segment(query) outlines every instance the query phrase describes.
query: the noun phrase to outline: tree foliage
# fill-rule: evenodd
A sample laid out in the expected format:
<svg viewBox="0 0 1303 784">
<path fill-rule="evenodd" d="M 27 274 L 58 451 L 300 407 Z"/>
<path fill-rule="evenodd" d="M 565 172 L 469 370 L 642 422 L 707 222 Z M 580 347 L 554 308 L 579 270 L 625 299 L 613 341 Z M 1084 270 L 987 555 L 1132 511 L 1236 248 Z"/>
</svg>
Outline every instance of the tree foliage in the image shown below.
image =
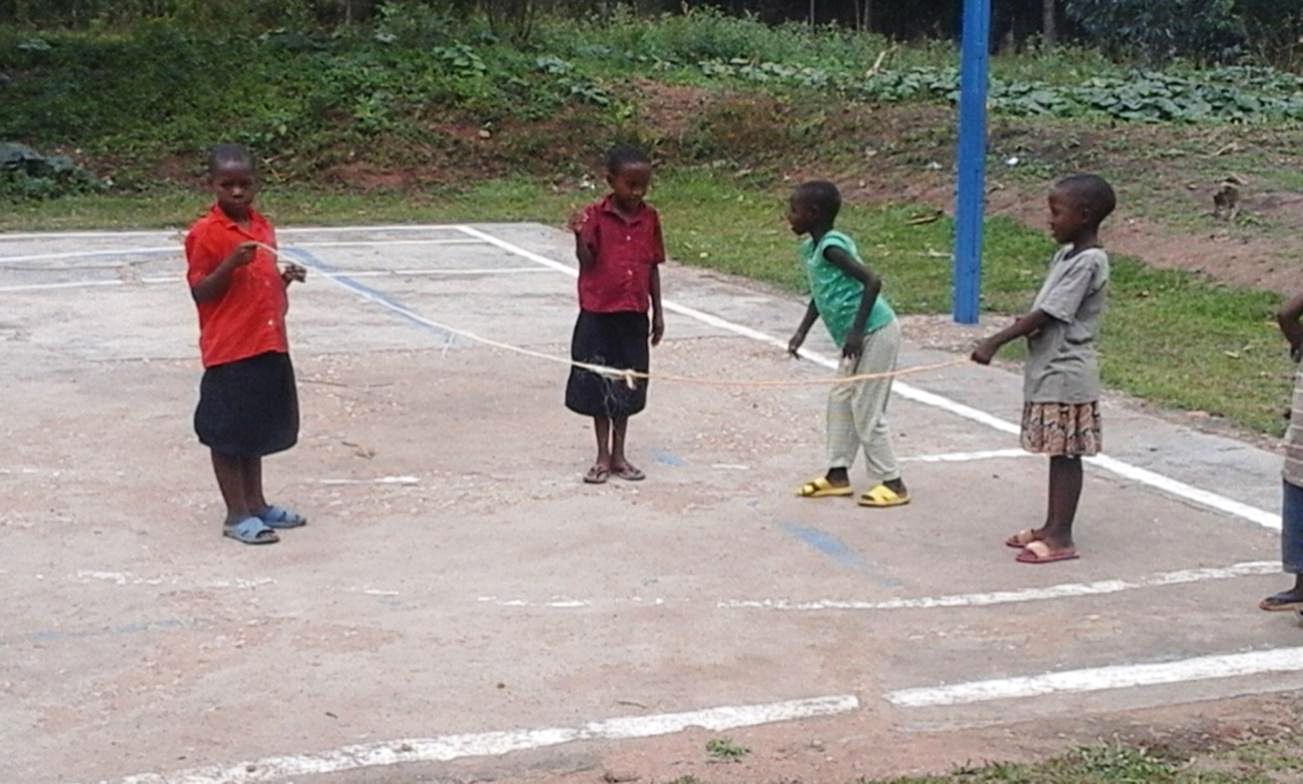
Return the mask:
<svg viewBox="0 0 1303 784">
<path fill-rule="evenodd" d="M 577 17 L 608 16 L 619 6 L 638 14 L 677 13 L 689 8 L 714 7 L 731 14 L 748 15 L 767 22 L 803 22 L 877 32 L 898 39 L 958 37 L 963 0 L 930 0 L 921 8 L 917 0 L 222 0 L 0 0 L 0 21 L 31 27 L 82 27 L 92 25 L 130 25 L 153 19 L 168 19 L 206 29 L 256 29 L 347 26 L 383 16 L 385 7 L 421 7 L 453 15 L 481 14 L 500 38 L 521 42 L 529 38 L 541 13 L 561 13 Z M 1161 62 L 1177 57 L 1204 62 L 1230 63 L 1250 57 L 1288 67 L 1303 65 L 1303 0 L 992 0 L 992 47 L 1062 39 L 1100 48 L 1115 55 Z"/>
</svg>

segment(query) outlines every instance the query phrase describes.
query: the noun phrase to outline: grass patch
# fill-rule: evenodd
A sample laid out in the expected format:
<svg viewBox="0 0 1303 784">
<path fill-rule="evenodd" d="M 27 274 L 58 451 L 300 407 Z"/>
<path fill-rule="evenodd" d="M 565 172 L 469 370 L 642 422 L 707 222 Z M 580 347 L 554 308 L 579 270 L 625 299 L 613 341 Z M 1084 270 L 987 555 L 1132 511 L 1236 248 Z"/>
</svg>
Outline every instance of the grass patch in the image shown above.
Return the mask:
<svg viewBox="0 0 1303 784">
<path fill-rule="evenodd" d="M 713 761 L 726 763 L 739 762 L 750 754 L 750 749 L 737 744 L 730 738 L 717 738 L 706 742 L 706 750 Z"/>
<path fill-rule="evenodd" d="M 1161 753 L 1140 747 L 1112 744 L 1083 748 L 1044 762 L 1023 765 L 995 764 L 979 768 L 966 768 L 944 775 L 898 778 L 886 780 L 862 780 L 859 784 L 1038 784 L 1046 782 L 1057 784 L 1278 784 L 1283 781 L 1292 781 L 1297 771 L 1303 770 L 1303 754 L 1284 742 L 1251 742 L 1226 751 L 1196 755 Z"/>
<path fill-rule="evenodd" d="M 1216 284 L 1189 272 L 1150 269 L 1135 259 L 1114 257 L 1112 296 L 1101 339 L 1102 374 L 1106 385 L 1163 406 L 1209 412 L 1259 433 L 1280 434 L 1292 370 L 1272 319 L 1278 295 Z M 709 170 L 671 172 L 658 180 L 652 198 L 663 213 L 670 255 L 685 263 L 751 278 L 797 293 L 805 292 L 805 280 L 795 260 L 795 242 L 784 221 L 786 193 Z M 264 195 L 263 208 L 280 224 L 529 220 L 561 226 L 571 209 L 598 195 L 598 191 L 558 187 L 528 179 L 491 180 L 461 191 L 435 190 L 418 194 L 355 194 L 273 188 Z M 921 225 L 910 220 L 929 210 L 913 205 L 873 207 L 851 204 L 844 210 L 841 227 L 856 237 L 868 260 L 885 276 L 889 299 L 902 314 L 944 313 L 950 311 L 950 221 L 944 217 Z M 73 196 L 52 203 L 23 203 L 0 216 L 0 230 L 63 229 L 93 227 L 181 227 L 198 215 L 206 200 L 199 194 L 171 191 L 148 196 Z M 1045 236 L 999 216 L 987 222 L 983 288 L 987 319 L 1024 310 L 1041 282 L 1052 246 Z"/>
</svg>

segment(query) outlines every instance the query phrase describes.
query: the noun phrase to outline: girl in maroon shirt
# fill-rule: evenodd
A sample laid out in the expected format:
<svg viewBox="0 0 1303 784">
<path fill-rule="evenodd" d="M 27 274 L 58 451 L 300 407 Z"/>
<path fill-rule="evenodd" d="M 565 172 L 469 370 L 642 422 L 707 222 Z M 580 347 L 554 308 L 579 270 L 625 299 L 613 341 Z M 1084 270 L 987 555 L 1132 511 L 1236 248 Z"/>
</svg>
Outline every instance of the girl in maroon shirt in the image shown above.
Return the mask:
<svg viewBox="0 0 1303 784">
<path fill-rule="evenodd" d="M 575 361 L 646 373 L 649 368 L 649 345 L 658 345 L 664 333 L 659 270 L 665 255 L 658 211 L 644 201 L 652 176 L 651 162 L 643 152 L 629 147 L 616 147 L 608 153 L 606 165 L 611 194 L 579 211 L 569 224 L 576 237 L 576 253 L 580 267 L 578 282 L 580 312 L 572 338 L 571 356 Z M 647 379 L 637 379 L 632 388 L 623 381 L 572 366 L 564 400 L 568 409 L 593 418 L 597 443 L 597 458 L 584 477 L 586 483 L 603 484 L 613 475 L 628 481 L 641 481 L 646 475 L 628 461 L 625 452 L 628 418 L 646 407 Z"/>
</svg>

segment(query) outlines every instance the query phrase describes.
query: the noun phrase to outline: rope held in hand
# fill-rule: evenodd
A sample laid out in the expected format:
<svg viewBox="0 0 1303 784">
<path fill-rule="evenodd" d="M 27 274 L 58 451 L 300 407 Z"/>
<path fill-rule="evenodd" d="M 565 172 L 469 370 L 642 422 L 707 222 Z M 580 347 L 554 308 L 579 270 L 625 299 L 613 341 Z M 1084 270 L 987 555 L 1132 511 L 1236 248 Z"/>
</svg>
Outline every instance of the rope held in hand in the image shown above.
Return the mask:
<svg viewBox="0 0 1303 784">
<path fill-rule="evenodd" d="M 748 379 L 683 376 L 663 373 L 658 373 L 653 377 L 660 381 L 708 386 L 742 388 L 781 388 L 819 386 L 840 386 L 875 380 L 890 379 L 933 372 L 969 363 L 967 357 L 933 364 L 898 369 L 890 371 L 842 376 L 796 379 Z M 383 302 L 385 306 L 402 312 L 407 317 L 449 333 L 486 346 L 537 359 L 582 369 L 607 378 L 621 380 L 630 388 L 635 388 L 639 380 L 652 380 L 653 374 L 632 369 L 624 369 L 570 359 L 487 338 L 474 333 L 429 319 L 392 302 Z M 276 248 L 259 242 L 249 242 L 279 258 L 290 259 Z M 378 298 L 362 295 L 379 303 Z"/>
</svg>

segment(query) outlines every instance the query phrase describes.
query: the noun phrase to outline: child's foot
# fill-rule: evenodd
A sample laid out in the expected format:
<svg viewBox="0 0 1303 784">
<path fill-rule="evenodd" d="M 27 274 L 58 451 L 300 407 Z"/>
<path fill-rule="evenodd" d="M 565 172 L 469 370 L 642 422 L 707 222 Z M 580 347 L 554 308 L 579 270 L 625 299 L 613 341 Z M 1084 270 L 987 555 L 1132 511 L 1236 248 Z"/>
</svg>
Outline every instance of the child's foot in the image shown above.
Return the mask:
<svg viewBox="0 0 1303 784">
<path fill-rule="evenodd" d="M 625 460 L 612 461 L 611 473 L 615 476 L 626 481 L 636 482 L 643 481 L 646 477 L 645 473 Z"/>
<path fill-rule="evenodd" d="M 862 494 L 858 502 L 860 506 L 871 508 L 888 508 L 902 506 L 910 503 L 910 496 L 903 482 L 898 479 L 884 482 L 874 487 Z"/>
<path fill-rule="evenodd" d="M 813 479 L 800 486 L 796 491 L 797 497 L 806 498 L 843 497 L 854 494 L 848 480 L 838 482 L 825 476 Z"/>
<path fill-rule="evenodd" d="M 251 516 L 235 522 L 223 524 L 223 536 L 235 539 L 245 544 L 256 545 L 271 544 L 279 541 L 278 534 L 257 517 Z"/>
<path fill-rule="evenodd" d="M 1077 559 L 1079 556 L 1074 545 L 1059 546 L 1052 544 L 1046 540 L 1036 540 L 1025 546 L 1015 559 L 1018 563 L 1029 564 L 1044 564 Z"/>
<path fill-rule="evenodd" d="M 260 512 L 256 516 L 269 527 L 275 529 L 288 529 L 300 527 L 307 524 L 307 519 L 301 515 L 288 509 L 274 505 L 268 505 Z"/>
<path fill-rule="evenodd" d="M 1007 539 L 1005 543 L 1008 547 L 1021 550 L 1034 542 L 1042 540 L 1043 534 L 1043 529 L 1023 529 Z"/>
<path fill-rule="evenodd" d="M 590 468 L 583 478 L 584 483 L 589 484 L 605 484 L 609 479 L 611 472 L 609 467 L 605 464 L 599 461 Z"/>
<path fill-rule="evenodd" d="M 1259 605 L 1260 609 L 1271 612 L 1277 612 L 1295 610 L 1303 610 L 1303 591 L 1295 589 L 1272 595 L 1262 600 Z"/>
</svg>

